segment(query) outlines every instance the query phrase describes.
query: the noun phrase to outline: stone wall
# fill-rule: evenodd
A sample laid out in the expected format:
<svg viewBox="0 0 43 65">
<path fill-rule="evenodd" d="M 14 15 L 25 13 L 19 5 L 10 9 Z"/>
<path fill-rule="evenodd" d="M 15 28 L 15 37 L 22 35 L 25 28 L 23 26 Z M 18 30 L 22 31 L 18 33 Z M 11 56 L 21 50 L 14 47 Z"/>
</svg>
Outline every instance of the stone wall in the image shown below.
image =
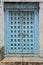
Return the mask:
<svg viewBox="0 0 43 65">
<path fill-rule="evenodd" d="M 5 65 L 2 63 L 1 62 L 4 57 L 3 55 L 4 51 L 4 47 L 2 46 L 0 46 L 0 65 Z"/>
<path fill-rule="evenodd" d="M 4 8 L 3 3 L 4 2 L 0 2 L 0 46 L 3 46 L 4 44 L 4 11 L 3 6 Z"/>
<path fill-rule="evenodd" d="M 27 2 L 25 1 L 30 2 L 39 2 L 39 8 L 40 6 L 39 13 L 39 56 L 43 57 L 43 0 L 5 0 L 1 0 L 0 5 L 0 46 L 3 46 L 4 44 L 4 3 L 5 1 L 8 2 L 16 2 L 14 1 L 19 2 Z"/>
<path fill-rule="evenodd" d="M 2 45 L 0 48 L 0 62 L 4 57 L 4 47 Z"/>
<path fill-rule="evenodd" d="M 43 65 L 43 63 L 28 63 L 24 62 L 26 63 L 19 63 L 21 62 L 17 63 L 13 62 L 15 63 L 11 62 L 3 64 L 5 63 L 2 63 L 3 55 L 3 47 L 2 47 L 4 44 L 4 2 L 39 2 L 39 8 L 40 6 L 39 11 L 39 56 L 42 57 L 43 57 L 43 0 L 1 0 L 0 5 L 0 65 Z"/>
<path fill-rule="evenodd" d="M 39 42 L 40 44 L 39 46 L 40 50 L 39 48 L 40 54 L 40 56 L 43 56 L 43 3 L 40 3 L 39 6 L 40 6 L 39 13 Z"/>
<path fill-rule="evenodd" d="M 43 0 L 4 0 L 2 1 L 11 2 L 43 2 Z"/>
</svg>

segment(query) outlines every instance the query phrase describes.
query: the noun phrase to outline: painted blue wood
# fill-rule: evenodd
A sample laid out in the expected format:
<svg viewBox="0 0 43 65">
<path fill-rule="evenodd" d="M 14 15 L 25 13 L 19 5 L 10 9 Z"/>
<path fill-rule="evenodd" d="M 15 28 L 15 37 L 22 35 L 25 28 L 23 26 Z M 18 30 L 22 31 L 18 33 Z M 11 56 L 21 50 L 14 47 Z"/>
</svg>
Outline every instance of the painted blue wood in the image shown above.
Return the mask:
<svg viewBox="0 0 43 65">
<path fill-rule="evenodd" d="M 35 4 L 31 3 L 26 3 L 28 4 L 24 3 L 17 3 L 19 4 L 13 3 L 5 3 L 4 7 L 6 8 L 4 9 L 9 9 L 10 8 L 15 9 L 13 8 L 17 9 L 15 8 L 22 9 L 26 9 L 24 8 L 29 9 L 38 9 L 39 8 L 39 4 L 33 3 Z"/>
<path fill-rule="evenodd" d="M 5 6 L 5 56 L 38 56 L 39 53 L 39 46 L 38 45 L 40 45 L 38 44 L 38 19 L 40 19 L 38 18 L 38 4 L 36 8 L 36 4 L 26 4 L 24 5 L 24 4 L 13 4 L 12 6 L 11 4 L 9 4 Z M 15 5 L 14 9 L 13 9 L 13 5 Z M 29 5 L 31 5 L 30 7 Z M 16 10 L 15 8 L 17 8 Z M 27 8 L 26 8 L 27 5 Z M 8 7 L 9 6 L 9 7 Z M 28 7 L 29 6 L 29 7 Z M 33 6 L 33 7 L 32 6 Z M 20 8 L 21 7 L 21 8 Z M 25 9 L 24 9 L 25 8 Z M 33 8 L 33 9 L 32 9 Z"/>
<path fill-rule="evenodd" d="M 9 35 L 8 31 L 9 33 L 8 28 L 9 21 L 8 16 L 8 10 L 6 10 L 5 13 L 5 34 L 4 34 L 5 36 L 4 41 L 5 39 L 5 57 L 8 53 L 8 44 L 9 40 L 8 42 Z M 6 16 L 7 13 L 7 18 Z"/>
<path fill-rule="evenodd" d="M 39 24 L 38 25 L 39 21 L 39 16 L 37 15 L 39 15 L 38 11 L 35 11 L 35 53 L 36 51 L 35 55 L 39 55 L 39 46 L 38 42 L 39 44 L 38 38 L 39 40 L 39 32 L 38 34 L 39 26 L 38 28 Z M 37 21 L 38 21 L 38 22 L 37 23 Z M 36 25 L 37 25 L 37 26 L 36 27 Z"/>
</svg>

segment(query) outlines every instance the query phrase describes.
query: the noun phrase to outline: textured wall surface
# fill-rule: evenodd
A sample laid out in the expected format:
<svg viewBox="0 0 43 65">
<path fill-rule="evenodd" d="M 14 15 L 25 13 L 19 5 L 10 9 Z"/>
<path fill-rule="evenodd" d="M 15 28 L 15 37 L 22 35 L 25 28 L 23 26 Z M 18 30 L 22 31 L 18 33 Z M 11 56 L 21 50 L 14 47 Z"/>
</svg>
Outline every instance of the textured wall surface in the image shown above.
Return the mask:
<svg viewBox="0 0 43 65">
<path fill-rule="evenodd" d="M 1 47 L 4 43 L 4 16 L 3 11 L 4 13 L 3 7 L 3 3 L 1 1 L 0 6 L 0 45 Z"/>
<path fill-rule="evenodd" d="M 40 3 L 39 15 L 39 40 L 40 46 L 39 44 L 40 52 L 40 56 L 43 56 L 43 3 Z"/>
<path fill-rule="evenodd" d="M 21 1 L 28 2 L 43 2 L 43 0 L 2 0 L 5 1 L 17 1 L 15 2 L 20 1 L 23 2 Z"/>
</svg>

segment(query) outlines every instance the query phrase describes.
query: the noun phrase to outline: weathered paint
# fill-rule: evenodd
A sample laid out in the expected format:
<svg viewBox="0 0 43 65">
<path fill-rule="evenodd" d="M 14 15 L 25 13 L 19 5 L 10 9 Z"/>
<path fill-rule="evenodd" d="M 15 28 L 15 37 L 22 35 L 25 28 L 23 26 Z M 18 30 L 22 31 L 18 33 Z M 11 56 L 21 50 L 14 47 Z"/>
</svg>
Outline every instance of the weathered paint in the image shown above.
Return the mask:
<svg viewBox="0 0 43 65">
<path fill-rule="evenodd" d="M 5 55 L 11 56 L 15 56 L 13 55 L 18 56 L 38 56 L 39 51 L 37 50 L 39 49 L 38 44 L 38 4 L 24 4 L 20 3 L 22 4 L 6 4 L 5 7 L 5 53 L 6 51 Z M 36 8 L 36 6 L 37 6 L 37 7 Z M 16 9 L 15 10 L 15 8 L 16 8 Z M 16 32 L 15 33 L 15 31 L 16 31 Z"/>
</svg>

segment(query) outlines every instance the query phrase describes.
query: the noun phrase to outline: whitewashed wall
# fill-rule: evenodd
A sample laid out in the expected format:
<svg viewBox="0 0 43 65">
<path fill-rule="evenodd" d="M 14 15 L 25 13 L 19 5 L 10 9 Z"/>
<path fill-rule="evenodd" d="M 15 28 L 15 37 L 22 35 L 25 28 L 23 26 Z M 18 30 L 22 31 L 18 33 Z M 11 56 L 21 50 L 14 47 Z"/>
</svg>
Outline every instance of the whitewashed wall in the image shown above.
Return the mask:
<svg viewBox="0 0 43 65">
<path fill-rule="evenodd" d="M 43 2 L 43 0 L 2 0 L 5 1 L 10 1 L 8 2 L 12 1 L 10 2 L 14 1 L 19 2 L 17 1 L 23 2 L 21 1 L 26 2 Z"/>
<path fill-rule="evenodd" d="M 0 45 L 1 47 L 4 43 L 4 16 L 3 11 L 4 13 L 3 8 L 3 2 L 1 2 L 0 5 Z"/>
<path fill-rule="evenodd" d="M 39 15 L 39 37 L 40 49 L 40 55 L 43 56 L 43 3 L 40 3 Z"/>
<path fill-rule="evenodd" d="M 4 3 L 5 1 L 8 2 L 16 2 L 14 1 L 19 2 L 27 2 L 25 1 L 30 2 L 39 2 L 40 9 L 39 10 L 39 46 L 40 50 L 39 48 L 40 56 L 43 56 L 43 0 L 5 0 L 1 0 L 0 7 L 0 46 L 4 45 Z"/>
</svg>

